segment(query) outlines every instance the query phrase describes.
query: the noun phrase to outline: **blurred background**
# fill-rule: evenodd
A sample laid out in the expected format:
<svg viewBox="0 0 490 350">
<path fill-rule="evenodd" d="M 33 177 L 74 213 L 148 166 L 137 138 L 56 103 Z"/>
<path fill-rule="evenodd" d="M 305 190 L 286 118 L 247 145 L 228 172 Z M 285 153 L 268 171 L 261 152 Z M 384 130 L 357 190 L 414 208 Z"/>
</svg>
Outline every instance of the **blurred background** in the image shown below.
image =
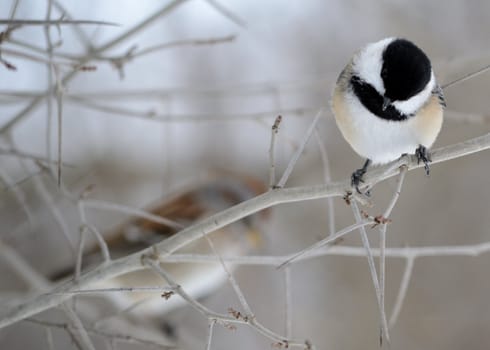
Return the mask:
<svg viewBox="0 0 490 350">
<path fill-rule="evenodd" d="M 328 153 L 332 180 L 344 180 L 363 163 L 342 138 L 329 109 L 330 94 L 337 76 L 355 50 L 369 42 L 390 36 L 401 36 L 416 42 L 430 57 L 439 82 L 444 84 L 490 63 L 489 1 L 304 1 L 300 2 L 224 0 L 160 1 L 87 0 L 82 2 L 21 0 L 0 2 L 1 19 L 8 20 L 15 7 L 15 19 L 44 19 L 51 5 L 51 18 L 114 22 L 117 26 L 90 24 L 51 26 L 50 33 L 53 59 L 50 65 L 45 26 L 26 25 L 14 29 L 0 44 L 2 63 L 0 67 L 0 172 L 2 183 L 0 199 L 0 238 L 45 276 L 73 261 L 73 249 L 79 238 L 80 215 L 74 198 L 91 185 L 90 197 L 141 209 L 181 187 L 217 171 L 248 174 L 268 184 L 270 129 L 277 115 L 283 116 L 276 142 L 276 170 L 281 174 L 318 111 L 324 109 L 317 131 Z M 399 320 L 391 331 L 393 348 L 488 349 L 490 316 L 489 254 L 474 257 L 434 257 L 417 259 Z M 388 246 L 396 247 L 469 245 L 489 241 L 490 213 L 490 153 L 483 152 L 433 166 L 429 179 L 421 169 L 408 173 L 388 231 Z M 376 299 L 365 257 L 327 256 L 294 264 L 291 268 L 292 336 L 309 340 L 320 349 L 378 349 L 379 327 Z M 274 207 L 269 220 L 262 228 L 266 243 L 260 254 L 273 256 L 298 251 L 330 233 L 326 199 Z M 434 148 L 486 134 L 490 128 L 488 105 L 488 72 L 445 90 L 447 106 L 443 128 Z M 234 274 L 259 322 L 280 334 L 286 333 L 284 271 L 271 266 L 241 266 Z M 176 328 L 181 348 L 205 349 L 209 322 L 188 306 L 164 316 Z M 243 325 L 234 331 L 216 325 L 211 349 L 269 349 L 272 341 Z M 44 327 L 25 321 L 0 330 L 0 344 L 3 349 L 26 348 L 49 348 Z M 320 148 L 312 138 L 285 186 L 306 186 L 325 183 Z M 1 314 L 27 287 L 0 258 Z M 392 310 L 406 262 L 401 259 L 387 259 L 386 305 L 388 316 Z M 218 313 L 240 305 L 228 284 L 202 301 Z M 110 211 L 88 210 L 88 221 L 103 232 L 121 223 L 128 215 Z M 394 189 L 394 179 L 375 186 L 369 212 L 376 215 L 384 211 Z M 341 199 L 334 199 L 336 230 L 354 223 L 351 210 Z M 62 180 L 65 190 L 58 188 L 55 166 L 46 166 L 58 157 L 60 106 L 61 110 Z M 64 330 L 53 330 L 54 349 L 76 348 Z M 114 349 L 146 349 L 152 346 L 118 341 L 111 343 Z M 360 246 L 359 235 L 354 231 L 339 244 Z M 148 18 L 152 19 L 128 36 L 121 35 Z M 82 68 L 74 72 L 76 60 L 89 55 Z M 95 348 L 107 348 L 107 342 L 94 336 Z M 37 317 L 56 318 L 56 310 L 43 313 Z M 373 245 L 377 245 L 377 230 L 370 230 Z M 45 98 L 49 86 L 55 86 L 49 100 Z M 161 14 L 167 3 L 175 5 Z"/>
</svg>

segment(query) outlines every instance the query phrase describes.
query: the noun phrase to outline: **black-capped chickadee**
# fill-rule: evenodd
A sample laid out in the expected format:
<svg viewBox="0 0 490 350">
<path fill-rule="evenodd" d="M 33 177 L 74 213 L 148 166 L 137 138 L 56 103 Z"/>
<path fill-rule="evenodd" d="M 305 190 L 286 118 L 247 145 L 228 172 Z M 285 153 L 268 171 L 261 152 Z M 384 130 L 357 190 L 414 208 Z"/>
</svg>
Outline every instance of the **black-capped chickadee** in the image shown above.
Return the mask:
<svg viewBox="0 0 490 350">
<path fill-rule="evenodd" d="M 332 108 L 339 128 L 343 136 L 355 151 L 366 160 L 363 167 L 355 171 L 351 177 L 352 186 L 359 192 L 359 185 L 370 164 L 383 164 L 397 159 L 404 154 L 415 154 L 419 161 L 424 162 L 427 175 L 429 174 L 429 163 L 431 159 L 428 150 L 434 142 L 442 125 L 445 102 L 442 90 L 436 81 L 429 57 L 409 40 L 391 37 L 367 45 L 355 53 L 338 78 L 332 97 Z"/>
</svg>

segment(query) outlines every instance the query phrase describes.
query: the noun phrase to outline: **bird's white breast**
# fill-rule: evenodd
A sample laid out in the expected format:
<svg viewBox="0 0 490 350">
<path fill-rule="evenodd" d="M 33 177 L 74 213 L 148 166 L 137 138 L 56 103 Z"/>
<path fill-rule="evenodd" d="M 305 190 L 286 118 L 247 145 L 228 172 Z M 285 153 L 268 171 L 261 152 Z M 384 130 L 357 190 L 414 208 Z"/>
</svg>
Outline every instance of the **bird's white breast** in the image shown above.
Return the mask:
<svg viewBox="0 0 490 350">
<path fill-rule="evenodd" d="M 423 131 L 420 129 L 421 125 L 417 115 L 414 116 L 404 121 L 389 121 L 376 116 L 364 107 L 351 91 L 347 90 L 342 91 L 337 87 L 333 95 L 332 105 L 338 126 L 344 137 L 358 154 L 363 157 L 371 160 L 373 164 L 383 164 L 397 159 L 403 154 L 414 154 L 417 147 L 421 144 L 426 147 L 430 147 L 434 141 L 440 128 L 435 133 L 433 138 L 424 138 Z"/>
</svg>

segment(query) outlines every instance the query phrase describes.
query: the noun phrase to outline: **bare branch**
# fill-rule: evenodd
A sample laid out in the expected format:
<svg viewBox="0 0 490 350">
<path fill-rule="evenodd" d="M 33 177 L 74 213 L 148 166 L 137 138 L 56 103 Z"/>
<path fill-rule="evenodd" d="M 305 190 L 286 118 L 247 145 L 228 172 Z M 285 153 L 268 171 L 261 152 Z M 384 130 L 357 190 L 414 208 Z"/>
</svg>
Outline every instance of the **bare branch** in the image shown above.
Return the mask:
<svg viewBox="0 0 490 350">
<path fill-rule="evenodd" d="M 222 4 L 215 0 L 204 0 L 224 16 L 229 19 L 234 23 L 243 28 L 247 27 L 245 21 L 240 18 L 235 14 L 222 5 Z"/>
<path fill-rule="evenodd" d="M 391 200 L 388 205 L 383 215 L 383 218 L 375 220 L 382 222 L 379 230 L 380 234 L 380 249 L 379 270 L 379 274 L 380 296 L 379 294 L 380 303 L 381 315 L 386 315 L 385 308 L 385 284 L 386 268 L 385 259 L 386 241 L 387 219 L 390 215 L 399 197 L 407 169 L 405 166 L 400 166 L 400 173 L 397 179 L 397 184 L 393 195 Z"/>
<path fill-rule="evenodd" d="M 299 158 L 303 152 L 315 128 L 318 121 L 324 112 L 322 108 L 317 114 L 306 132 L 301 143 L 291 158 L 290 162 L 289 162 L 287 167 L 277 185 L 278 189 L 284 187 L 297 162 Z"/>
<path fill-rule="evenodd" d="M 175 347 L 164 343 L 146 340 L 127 335 L 128 334 L 117 334 L 104 331 L 99 328 L 93 327 L 84 326 L 87 332 L 91 334 L 103 337 L 111 340 L 115 340 L 129 343 L 133 343 L 141 345 L 149 346 L 160 349 L 176 349 Z M 54 328 L 67 330 L 72 328 L 68 324 L 62 323 L 58 323 L 41 320 L 31 318 L 24 321 L 39 325 L 50 329 Z"/>
<path fill-rule="evenodd" d="M 102 21 L 86 20 L 68 20 L 64 19 L 56 20 L 25 20 L 27 19 L 21 20 L 10 19 L 4 20 L 6 19 L 0 19 L 0 24 L 16 25 L 27 26 L 25 25 L 32 26 L 49 26 L 72 25 L 100 25 L 119 26 L 119 24 L 111 22 Z"/>
<path fill-rule="evenodd" d="M 63 113 L 63 93 L 64 87 L 60 75 L 58 66 L 53 65 L 53 70 L 55 77 L 55 85 L 56 87 L 55 92 L 57 111 L 57 119 L 58 139 L 57 156 L 58 160 L 57 165 L 57 183 L 60 188 L 62 184 L 62 148 Z"/>
<path fill-rule="evenodd" d="M 96 238 L 102 254 L 105 263 L 111 261 L 109 250 L 107 244 L 104 239 L 102 235 L 97 228 L 93 226 L 88 224 L 85 213 L 85 202 L 81 200 L 77 202 L 77 205 L 82 225 L 80 229 L 81 235 L 83 235 L 85 230 L 92 232 Z"/>
<path fill-rule="evenodd" d="M 359 229 L 363 246 L 365 249 L 372 281 L 375 289 L 380 316 L 381 329 L 380 336 L 380 347 L 382 344 L 384 336 L 385 337 L 389 345 L 390 341 L 389 330 L 386 318 L 386 314 L 384 310 L 384 306 L 380 303 L 382 302 L 381 293 L 380 282 L 379 282 L 376 269 L 372 252 L 365 228 L 363 225 Z M 363 222 L 359 209 L 355 200 L 351 201 L 351 207 L 353 211 L 355 219 L 358 224 Z"/>
<path fill-rule="evenodd" d="M 183 225 L 179 223 L 165 218 L 151 213 L 143 210 L 105 201 L 92 199 L 81 199 L 80 201 L 84 207 L 95 209 L 105 210 L 117 212 L 134 216 L 146 219 L 159 224 L 165 225 L 171 228 L 178 229 L 183 229 Z"/>
<path fill-rule="evenodd" d="M 189 0 L 174 0 L 167 4 L 166 4 L 160 9 L 151 14 L 151 15 L 134 26 L 122 34 L 113 39 L 109 41 L 105 44 L 97 48 L 95 48 L 93 54 L 103 52 L 125 41 L 147 27 L 151 24 L 157 20 L 162 18 L 170 13 L 176 8 Z"/>
<path fill-rule="evenodd" d="M 65 293 L 77 295 L 82 294 L 99 294 L 128 292 L 132 292 L 151 291 L 160 293 L 171 292 L 175 292 L 175 288 L 171 286 L 145 286 L 143 287 L 124 287 L 104 288 L 88 289 L 78 290 L 67 292 L 59 292 L 47 293 L 50 294 L 67 294 Z"/>
<path fill-rule="evenodd" d="M 405 299 L 409 284 L 413 269 L 415 258 L 411 257 L 406 259 L 406 264 L 403 276 L 402 277 L 399 290 L 396 299 L 394 307 L 389 321 L 389 326 L 391 330 L 397 322 L 403 303 Z"/>
<path fill-rule="evenodd" d="M 320 152 L 323 168 L 323 174 L 325 183 L 331 182 L 330 166 L 329 164 L 328 153 L 326 148 L 320 136 L 317 128 L 315 128 L 314 132 Z M 333 199 L 332 197 L 328 197 L 327 200 L 328 224 L 329 226 L 329 234 L 332 235 L 334 234 L 336 229 L 335 226 L 335 209 Z"/>
<path fill-rule="evenodd" d="M 145 255 L 142 258 L 144 264 L 149 264 L 155 272 L 163 278 L 171 286 L 175 288 L 175 292 L 179 295 L 195 309 L 210 320 L 214 320 L 216 322 L 226 326 L 229 323 L 241 323 L 246 324 L 265 336 L 275 341 L 284 342 L 290 346 L 306 348 L 305 342 L 294 340 L 285 339 L 283 337 L 260 324 L 255 317 L 248 315 L 243 315 L 237 311 L 229 310 L 233 317 L 228 317 L 212 311 L 194 299 L 184 291 L 180 285 L 177 285 L 170 275 L 159 266 L 161 265 Z"/>
<path fill-rule="evenodd" d="M 254 314 L 249 305 L 242 291 L 233 275 L 226 265 L 222 258 L 220 254 L 217 250 L 213 242 L 209 236 L 204 234 L 203 236 L 207 241 L 213 252 L 219 259 L 221 265 L 227 276 L 227 278 L 237 296 L 240 303 L 243 309 L 247 315 L 247 317 L 255 318 Z"/>
<path fill-rule="evenodd" d="M 412 247 L 396 248 L 386 248 L 385 255 L 388 258 L 400 258 L 404 259 L 426 257 L 450 257 L 457 256 L 476 257 L 490 252 L 490 241 L 472 245 L 444 246 Z M 324 249 L 319 249 L 298 259 L 297 262 L 313 259 L 326 256 L 337 256 L 365 258 L 365 251 L 364 247 L 350 246 L 329 246 Z M 241 257 L 233 256 L 224 256 L 223 260 L 229 263 L 238 265 L 277 266 L 290 256 L 245 256 Z M 183 262 L 190 263 L 203 263 L 216 262 L 217 258 L 213 255 L 195 254 L 174 254 L 160 259 L 166 263 L 179 263 Z M 375 247 L 371 249 L 373 256 L 379 256 L 381 251 Z"/>
<path fill-rule="evenodd" d="M 141 260 L 144 256 L 158 254 L 160 259 L 164 259 L 177 250 L 202 237 L 202 233 L 207 234 L 263 209 L 282 203 L 286 203 L 344 195 L 345 191 L 351 189 L 349 178 L 339 182 L 333 182 L 325 185 L 282 189 L 270 191 L 211 216 L 157 244 L 148 248 L 89 271 L 81 276 L 77 283 L 68 283 L 56 290 L 61 291 L 68 291 L 77 290 L 97 281 L 108 279 L 129 272 L 143 268 Z M 0 329 L 11 324 L 57 305 L 68 299 L 69 295 L 40 295 L 18 306 L 7 311 L 0 319 Z M 490 133 L 459 143 L 434 150 L 432 159 L 434 164 L 488 149 L 490 145 Z M 396 166 L 401 166 L 405 161 L 409 171 L 423 166 L 418 164 L 415 156 L 403 158 L 393 163 L 378 167 L 369 171 L 365 175 L 365 181 L 369 184 L 375 184 L 398 173 Z M 471 251 L 474 255 L 480 251 L 489 249 L 490 244 Z M 456 253 L 462 248 L 455 247 L 447 249 L 447 252 Z M 330 247 L 332 251 L 341 247 Z M 391 253 L 387 248 L 386 255 Z M 462 249 L 465 253 L 469 253 L 466 249 Z"/>
<path fill-rule="evenodd" d="M 52 332 L 51 328 L 47 328 L 46 326 L 45 330 L 46 338 L 47 345 L 49 350 L 55 350 L 53 338 Z"/>
<path fill-rule="evenodd" d="M 228 35 L 226 36 L 213 38 L 193 39 L 179 40 L 161 44 L 142 49 L 138 51 L 134 50 L 133 52 L 129 51 L 127 55 L 125 55 L 120 59 L 127 59 L 128 61 L 136 58 L 160 51 L 168 49 L 177 47 L 190 46 L 203 46 L 214 45 L 224 43 L 231 42 L 236 39 L 236 35 Z M 114 58 L 108 57 L 104 59 L 113 60 Z"/>
<path fill-rule="evenodd" d="M 15 184 L 13 180 L 10 176 L 5 169 L 0 169 L 0 179 L 9 190 L 10 188 L 12 192 L 15 199 L 18 204 L 22 209 L 26 215 L 29 225 L 32 231 L 34 225 L 34 219 L 25 197 L 24 192 L 17 186 Z"/>
<path fill-rule="evenodd" d="M 0 256 L 19 277 L 28 285 L 33 289 L 36 290 L 44 291 L 50 288 L 51 286 L 50 282 L 45 279 L 41 274 L 34 270 L 32 266 L 20 255 L 14 249 L 0 241 Z"/>
<path fill-rule="evenodd" d="M 442 85 L 442 89 L 446 90 L 448 88 L 468 80 L 484 73 L 490 69 L 490 65 L 487 65 L 475 71 L 467 74 L 462 77 L 448 83 Z"/>
<path fill-rule="evenodd" d="M 63 60 L 55 61 L 47 59 L 44 58 L 37 55 L 33 55 L 25 52 L 6 48 L 2 48 L 1 52 L 4 54 L 11 56 L 16 57 L 38 63 L 45 64 L 50 64 L 54 63 L 61 66 L 68 66 L 72 67 L 73 66 L 75 62 L 67 60 Z M 13 70 L 17 70 L 15 69 L 10 69 Z"/>
<path fill-rule="evenodd" d="M 291 270 L 288 266 L 284 270 L 284 276 L 285 298 L 285 307 L 286 333 L 286 337 L 290 338 L 292 337 L 293 321 L 292 312 L 293 308 L 292 301 L 291 278 Z"/>
<path fill-rule="evenodd" d="M 82 322 L 78 316 L 73 310 L 73 309 L 65 304 L 62 304 L 62 308 L 66 315 L 72 327 L 66 329 L 70 332 L 74 333 L 74 337 L 78 335 L 78 339 L 79 343 L 84 349 L 89 350 L 95 350 L 95 347 L 92 342 Z"/>
<path fill-rule="evenodd" d="M 302 250 L 298 252 L 293 254 L 284 261 L 277 267 L 280 269 L 288 266 L 292 263 L 303 257 L 308 256 L 308 253 L 312 252 L 324 246 L 333 242 L 347 234 L 353 231 L 365 226 L 372 225 L 376 222 L 373 221 L 363 221 L 356 223 L 347 227 L 332 235 L 329 235 L 325 238 Z"/>
<path fill-rule="evenodd" d="M 161 122 L 207 122 L 211 121 L 228 122 L 240 121 L 252 119 L 260 120 L 258 119 L 270 118 L 270 116 L 277 113 L 291 115 L 304 115 L 314 110 L 319 110 L 316 108 L 305 108 L 301 107 L 281 110 L 275 110 L 252 113 L 225 113 L 191 114 L 175 114 L 167 113 L 165 114 L 159 113 L 153 109 L 147 110 L 138 110 L 117 106 L 113 106 L 96 102 L 86 99 L 71 96 L 66 96 L 68 101 L 84 107 L 119 116 L 124 116 L 140 118 Z"/>
<path fill-rule="evenodd" d="M 157 11 L 133 27 L 105 44 L 93 49 L 84 56 L 79 59 L 79 65 L 82 66 L 88 62 L 94 57 L 103 52 L 119 44 L 148 26 L 156 20 L 172 12 L 176 7 L 189 0 L 175 0 L 168 4 L 167 4 Z M 39 105 L 49 93 L 35 98 L 22 110 L 8 122 L 0 128 L 0 134 L 4 134 L 8 131 L 21 120 L 27 116 L 39 106 Z M 78 72 L 77 68 L 68 73 L 61 79 L 62 85 L 66 85 L 69 81 L 75 77 Z M 53 91 L 57 87 L 52 87 Z"/>
<path fill-rule="evenodd" d="M 92 51 L 93 47 L 89 39 L 83 30 L 80 25 L 75 25 L 71 27 L 70 27 L 75 33 L 78 36 L 79 40 L 84 46 L 87 51 Z M 74 18 L 67 10 L 59 1 L 53 1 L 53 4 L 60 13 L 62 13 L 63 17 L 69 20 L 73 20 Z"/>
<path fill-rule="evenodd" d="M 275 120 L 272 126 L 271 131 L 271 139 L 269 151 L 269 187 L 272 188 L 275 186 L 275 147 L 276 139 L 279 129 L 280 124 L 282 120 L 282 116 L 278 115 Z"/>
<path fill-rule="evenodd" d="M 213 319 L 208 322 L 208 336 L 206 344 L 206 350 L 211 350 L 211 347 L 214 330 L 214 327 L 216 323 L 216 320 Z"/>
</svg>

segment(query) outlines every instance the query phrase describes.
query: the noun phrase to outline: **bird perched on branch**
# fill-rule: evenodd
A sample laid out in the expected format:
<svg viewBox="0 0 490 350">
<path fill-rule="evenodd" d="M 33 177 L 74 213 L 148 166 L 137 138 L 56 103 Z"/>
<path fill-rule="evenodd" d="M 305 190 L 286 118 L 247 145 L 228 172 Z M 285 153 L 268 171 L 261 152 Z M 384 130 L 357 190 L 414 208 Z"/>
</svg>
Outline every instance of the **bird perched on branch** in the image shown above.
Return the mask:
<svg viewBox="0 0 490 350">
<path fill-rule="evenodd" d="M 353 55 L 350 61 L 340 74 L 333 92 L 332 107 L 338 126 L 343 136 L 355 151 L 366 160 L 363 167 L 355 171 L 351 177 L 352 186 L 359 192 L 359 186 L 370 164 L 383 164 L 397 159 L 404 154 L 415 154 L 419 162 L 423 162 L 428 176 L 431 158 L 428 150 L 434 142 L 441 128 L 443 119 L 443 109 L 445 102 L 442 90 L 436 81 L 429 58 L 420 48 L 406 39 L 394 38 L 387 38 L 380 41 L 368 44 Z"/>
<path fill-rule="evenodd" d="M 104 235 L 112 258 L 116 259 L 134 253 L 174 235 L 183 228 L 194 224 L 202 219 L 262 193 L 266 189 L 260 181 L 246 176 L 229 176 L 217 178 L 206 183 L 202 183 L 186 189 L 164 199 L 148 210 L 153 214 L 169 220 L 169 224 L 163 224 L 140 218 L 130 219 L 108 234 Z M 208 234 L 218 254 L 225 256 L 241 256 L 258 249 L 263 242 L 261 230 L 268 212 L 264 211 Z M 161 263 L 161 266 L 187 294 L 196 299 L 206 296 L 221 287 L 227 278 L 227 274 L 220 262 L 198 263 L 184 263 Z M 166 313 L 186 303 L 181 297 L 171 292 L 162 294 L 155 290 L 143 291 L 104 293 L 120 310 L 135 306 L 130 314 L 137 318 L 160 318 Z M 160 276 L 150 269 L 143 269 L 92 284 L 90 288 L 97 289 L 164 286 L 166 283 Z M 207 239 L 203 237 L 187 245 L 175 253 L 179 254 L 215 254 Z M 95 244 L 86 250 L 83 260 L 85 266 L 92 266 L 102 262 L 99 247 Z M 67 272 L 71 274 L 73 269 L 57 274 L 56 278 L 65 277 Z M 228 269 L 233 270 L 233 265 L 227 264 Z"/>
</svg>

